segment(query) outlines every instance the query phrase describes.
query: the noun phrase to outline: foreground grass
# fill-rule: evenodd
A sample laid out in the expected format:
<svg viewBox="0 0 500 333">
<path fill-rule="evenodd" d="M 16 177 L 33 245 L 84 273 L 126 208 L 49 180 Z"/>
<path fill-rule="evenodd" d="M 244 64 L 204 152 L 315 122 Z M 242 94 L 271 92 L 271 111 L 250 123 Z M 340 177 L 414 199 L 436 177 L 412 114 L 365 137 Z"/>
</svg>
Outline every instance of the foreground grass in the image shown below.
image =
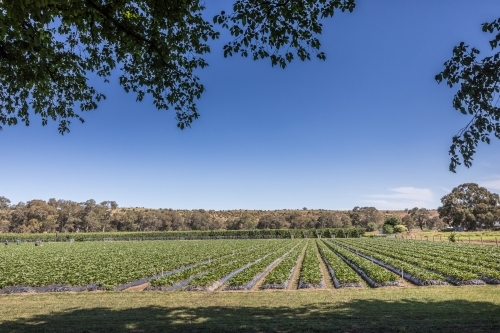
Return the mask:
<svg viewBox="0 0 500 333">
<path fill-rule="evenodd" d="M 143 292 L 63 293 L 0 296 L 0 332 L 207 332 L 412 332 L 500 332 L 500 288 L 493 286 L 476 287 L 432 287 L 347 290 L 253 292 L 177 292 L 171 293 Z"/>
</svg>

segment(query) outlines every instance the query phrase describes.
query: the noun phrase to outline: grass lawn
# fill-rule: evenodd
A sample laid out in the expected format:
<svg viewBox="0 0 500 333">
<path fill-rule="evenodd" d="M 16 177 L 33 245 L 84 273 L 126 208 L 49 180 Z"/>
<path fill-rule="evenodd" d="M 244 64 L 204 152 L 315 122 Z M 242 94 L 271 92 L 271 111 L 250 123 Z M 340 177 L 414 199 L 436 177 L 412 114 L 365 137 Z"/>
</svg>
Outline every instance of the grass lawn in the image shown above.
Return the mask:
<svg viewBox="0 0 500 333">
<path fill-rule="evenodd" d="M 500 286 L 479 286 L 475 287 L 428 287 L 301 291 L 241 292 L 175 292 L 171 293 L 151 292 L 106 292 L 56 293 L 0 296 L 0 332 L 246 332 L 452 332 L 500 332 Z"/>
<path fill-rule="evenodd" d="M 469 238 L 471 243 L 480 244 L 482 239 L 483 244 L 492 245 L 500 245 L 500 231 L 468 231 L 466 232 L 455 232 L 457 242 L 462 243 L 469 243 Z M 398 237 L 410 237 L 415 240 L 432 241 L 441 241 L 448 242 L 448 238 L 452 232 L 442 232 L 434 230 L 430 231 L 422 231 L 419 229 L 412 229 L 411 236 L 406 234 L 403 235 L 399 234 L 395 235 Z M 365 233 L 365 236 L 374 235 L 379 235 L 378 231 L 373 232 L 369 232 Z M 394 237 L 392 234 L 388 237 Z"/>
</svg>

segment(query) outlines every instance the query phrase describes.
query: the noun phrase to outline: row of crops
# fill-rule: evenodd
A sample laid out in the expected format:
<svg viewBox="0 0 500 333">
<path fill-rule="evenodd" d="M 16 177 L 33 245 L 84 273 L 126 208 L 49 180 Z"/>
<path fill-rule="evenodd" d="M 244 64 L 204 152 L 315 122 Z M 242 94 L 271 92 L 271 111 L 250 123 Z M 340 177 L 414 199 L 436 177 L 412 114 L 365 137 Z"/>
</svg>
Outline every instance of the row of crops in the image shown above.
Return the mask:
<svg viewBox="0 0 500 333">
<path fill-rule="evenodd" d="M 39 247 L 27 244 L 2 246 L 0 250 L 0 293 L 23 292 L 106 290 L 123 290 L 132 286 L 143 286 L 149 290 L 174 291 L 178 290 L 191 291 L 287 289 L 366 287 L 401 286 L 405 281 L 419 286 L 434 285 L 500 284 L 500 250 L 493 246 L 423 242 L 397 239 L 343 238 L 316 239 L 280 239 L 172 241 L 52 243 Z"/>
<path fill-rule="evenodd" d="M 487 283 L 496 284 L 500 283 L 500 250 L 494 246 L 467 245 L 463 244 L 452 245 L 444 243 L 430 243 L 395 239 L 373 240 L 363 239 L 349 240 L 339 239 L 334 241 L 346 251 L 353 252 L 380 262 L 393 271 L 406 272 L 414 277 L 423 284 L 436 284 L 446 282 L 456 285 L 469 284 L 482 284 Z"/>
<path fill-rule="evenodd" d="M 310 229 L 265 229 L 243 230 L 217 230 L 195 231 L 161 231 L 139 232 L 118 232 L 68 233 L 17 234 L 15 233 L 2 234 L 0 240 L 5 241 L 14 242 L 18 241 L 25 242 L 29 242 L 42 241 L 47 242 L 86 241 L 117 241 L 172 240 L 190 240 L 213 239 L 263 239 L 276 238 L 280 239 L 287 238 L 331 238 L 360 237 L 364 235 L 366 229 L 362 228 L 349 227 L 351 228 L 332 228 Z"/>
</svg>

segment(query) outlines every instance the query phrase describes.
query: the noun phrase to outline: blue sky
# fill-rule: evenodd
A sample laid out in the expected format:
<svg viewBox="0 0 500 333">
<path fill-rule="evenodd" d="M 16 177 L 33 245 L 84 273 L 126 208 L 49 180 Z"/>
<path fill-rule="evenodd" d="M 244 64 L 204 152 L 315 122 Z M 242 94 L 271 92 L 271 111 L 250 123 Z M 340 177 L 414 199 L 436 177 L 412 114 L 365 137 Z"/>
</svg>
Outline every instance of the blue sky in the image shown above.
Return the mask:
<svg viewBox="0 0 500 333">
<path fill-rule="evenodd" d="M 441 197 L 461 183 L 476 182 L 495 192 L 500 192 L 500 142 L 479 146 L 472 168 L 459 167 L 456 175 L 448 171 L 450 138 L 469 121 L 451 107 L 454 90 L 433 80 L 451 55 L 452 47 L 463 41 L 487 52 L 489 36 L 481 31 L 481 23 L 496 19 L 500 11 L 500 2 L 483 0 L 469 1 L 450 0 L 434 1 L 360 1 L 353 13 L 337 13 L 334 18 L 324 21 L 324 34 L 320 37 L 327 61 L 294 62 L 286 69 L 272 68 L 269 61 L 256 61 L 238 57 L 223 59 L 222 52 L 223 39 L 212 44 L 212 53 L 206 57 L 210 66 L 198 73 L 207 90 L 198 103 L 201 116 L 190 129 L 178 131 L 173 111 L 157 111 L 149 99 L 139 103 L 119 86 L 117 76 L 112 77 L 108 85 L 94 80 L 94 85 L 108 96 L 96 111 L 84 114 L 85 124 L 73 123 L 69 135 L 58 135 L 55 125 L 42 127 L 38 118 L 33 118 L 30 126 L 5 127 L 0 133 L 1 174 L 0 193 L 15 203 L 32 199 L 115 200 L 121 206 L 184 209 L 274 209 L 295 208 L 351 209 L 355 206 L 374 206 L 380 209 L 400 209 L 418 207 L 437 208 Z M 208 17 L 230 7 L 230 1 L 210 1 L 207 9 Z"/>
</svg>

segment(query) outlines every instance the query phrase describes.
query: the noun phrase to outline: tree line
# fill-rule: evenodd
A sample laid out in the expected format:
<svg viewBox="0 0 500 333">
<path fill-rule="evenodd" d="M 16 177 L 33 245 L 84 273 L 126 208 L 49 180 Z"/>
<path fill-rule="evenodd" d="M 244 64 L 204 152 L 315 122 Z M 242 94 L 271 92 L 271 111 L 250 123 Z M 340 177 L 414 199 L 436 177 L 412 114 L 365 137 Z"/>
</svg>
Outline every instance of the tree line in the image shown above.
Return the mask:
<svg viewBox="0 0 500 333">
<path fill-rule="evenodd" d="M 381 229 L 387 216 L 393 216 L 409 229 L 416 227 L 442 229 L 445 223 L 436 216 L 432 217 L 435 212 L 424 208 L 418 208 L 402 211 L 381 211 L 373 207 L 356 207 L 347 211 L 323 210 L 310 210 L 306 208 L 299 210 L 275 210 L 271 211 L 261 210 L 186 210 L 134 208 L 119 207 L 115 201 L 105 201 L 98 203 L 92 199 L 80 203 L 69 200 L 57 200 L 53 198 L 46 201 L 38 199 L 12 204 L 8 198 L 0 196 L 0 232 L 28 233 L 57 232 L 151 231 L 227 230 L 278 229 L 311 229 L 360 227 L 371 231 Z"/>
<path fill-rule="evenodd" d="M 105 201 L 98 203 L 92 199 L 80 203 L 68 200 L 57 200 L 52 198 L 47 201 L 37 199 L 12 205 L 8 198 L 0 196 L 0 232 L 29 233 L 58 232 L 151 231 L 228 230 L 279 229 L 313 229 L 336 228 L 363 228 L 369 231 L 379 230 L 388 225 L 395 227 L 403 225 L 409 230 L 416 228 L 441 230 L 449 226 L 461 226 L 467 230 L 490 229 L 500 223 L 500 196 L 474 183 L 465 183 L 456 187 L 448 194 L 441 198 L 442 206 L 435 210 L 416 207 L 399 211 L 381 211 L 373 207 L 355 207 L 351 210 L 344 211 L 330 210 L 310 210 L 305 207 L 300 210 L 202 210 L 187 210 L 132 208 L 119 207 L 115 201 Z"/>
</svg>

